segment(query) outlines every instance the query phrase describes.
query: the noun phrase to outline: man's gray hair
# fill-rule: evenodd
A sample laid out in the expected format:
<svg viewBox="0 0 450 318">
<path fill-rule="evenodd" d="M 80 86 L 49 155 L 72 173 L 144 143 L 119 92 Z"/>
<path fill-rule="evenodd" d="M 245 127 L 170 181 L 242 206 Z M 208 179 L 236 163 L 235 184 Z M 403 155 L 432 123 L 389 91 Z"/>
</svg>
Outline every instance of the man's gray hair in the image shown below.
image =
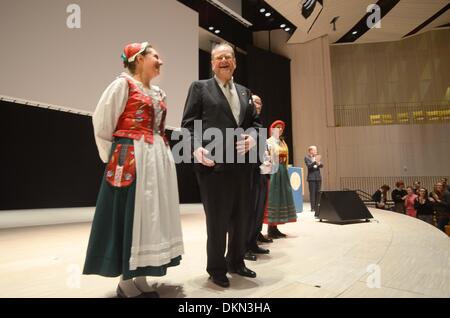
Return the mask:
<svg viewBox="0 0 450 318">
<path fill-rule="evenodd" d="M 213 48 L 211 52 L 211 59 L 213 59 L 215 53 L 219 48 L 226 47 L 230 48 L 231 51 L 233 55 L 234 58 L 235 56 L 235 54 L 233 46 L 227 42 L 222 42 L 217 44 L 216 44 Z"/>
</svg>

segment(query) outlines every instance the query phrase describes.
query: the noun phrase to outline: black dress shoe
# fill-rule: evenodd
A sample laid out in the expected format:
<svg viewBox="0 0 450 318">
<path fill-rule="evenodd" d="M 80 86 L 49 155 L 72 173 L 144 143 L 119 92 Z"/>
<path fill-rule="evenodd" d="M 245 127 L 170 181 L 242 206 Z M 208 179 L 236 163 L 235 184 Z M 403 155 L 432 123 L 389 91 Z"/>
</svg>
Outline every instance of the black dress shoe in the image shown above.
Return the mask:
<svg viewBox="0 0 450 318">
<path fill-rule="evenodd" d="M 229 268 L 229 272 L 231 273 L 235 273 L 241 276 L 249 277 L 250 278 L 254 278 L 256 277 L 256 273 L 253 271 L 244 266 L 237 268 Z"/>
<path fill-rule="evenodd" d="M 257 239 L 257 241 L 259 241 L 261 243 L 273 243 L 273 240 L 269 238 L 264 237 L 260 232 Z"/>
<path fill-rule="evenodd" d="M 279 231 L 278 228 L 275 230 L 275 234 L 280 238 L 286 238 L 287 236 L 287 235 Z"/>
<path fill-rule="evenodd" d="M 253 254 L 269 254 L 270 252 L 270 250 L 269 249 L 265 249 L 258 246 L 255 247 L 250 249 L 250 252 Z"/>
<path fill-rule="evenodd" d="M 221 287 L 226 288 L 230 286 L 230 283 L 228 279 L 225 275 L 223 275 L 218 276 L 210 276 L 209 279 L 215 284 Z"/>
<path fill-rule="evenodd" d="M 268 232 L 267 236 L 269 237 L 267 238 L 276 239 L 278 239 L 282 237 L 277 234 L 279 233 L 277 233 L 273 230 L 269 229 Z"/>
<path fill-rule="evenodd" d="M 251 261 L 255 261 L 257 260 L 257 256 L 252 253 L 252 252 L 249 251 L 245 253 L 244 259 L 247 260 Z"/>
</svg>

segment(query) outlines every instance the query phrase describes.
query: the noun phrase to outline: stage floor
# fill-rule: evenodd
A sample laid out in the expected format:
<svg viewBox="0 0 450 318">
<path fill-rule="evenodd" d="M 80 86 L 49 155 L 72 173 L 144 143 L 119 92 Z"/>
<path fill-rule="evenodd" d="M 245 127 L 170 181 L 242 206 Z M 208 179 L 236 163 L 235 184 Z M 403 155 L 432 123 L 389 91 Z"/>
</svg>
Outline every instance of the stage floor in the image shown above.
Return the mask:
<svg viewBox="0 0 450 318">
<path fill-rule="evenodd" d="M 180 266 L 169 269 L 167 276 L 149 280 L 163 297 L 295 297 L 450 297 L 450 238 L 435 228 L 417 219 L 382 210 L 370 209 L 374 217 L 371 222 L 342 225 L 331 224 L 317 221 L 311 212 L 300 213 L 298 222 L 280 226 L 280 230 L 289 236 L 285 239 L 277 239 L 274 243 L 265 245 L 272 252 L 268 255 L 260 256 L 256 262 L 246 261 L 247 266 L 258 273 L 257 279 L 247 279 L 234 274 L 230 276 L 231 287 L 227 289 L 220 288 L 207 281 L 206 264 L 206 231 L 202 205 L 182 205 L 182 210 L 190 213 L 182 213 L 182 220 L 185 245 L 185 254 Z M 0 229 L 0 297 L 114 297 L 118 279 L 81 275 L 91 223 L 73 223 L 55 225 Z"/>
</svg>

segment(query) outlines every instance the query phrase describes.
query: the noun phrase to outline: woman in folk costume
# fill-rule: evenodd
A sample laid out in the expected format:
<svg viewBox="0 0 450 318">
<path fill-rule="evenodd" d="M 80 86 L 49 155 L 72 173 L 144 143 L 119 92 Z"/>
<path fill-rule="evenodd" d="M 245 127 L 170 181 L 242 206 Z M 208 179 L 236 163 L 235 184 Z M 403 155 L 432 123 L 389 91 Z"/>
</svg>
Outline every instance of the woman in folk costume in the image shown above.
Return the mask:
<svg viewBox="0 0 450 318">
<path fill-rule="evenodd" d="M 270 178 L 268 196 L 265 214 L 264 223 L 268 224 L 268 236 L 275 239 L 287 237 L 277 229 L 277 225 L 284 224 L 290 222 L 296 222 L 297 218 L 290 182 L 287 169 L 288 165 L 288 158 L 289 152 L 288 147 L 282 136 L 285 128 L 285 123 L 280 120 L 276 120 L 270 127 L 270 133 L 271 137 L 267 140 L 267 146 L 272 165 L 272 173 Z"/>
<path fill-rule="evenodd" d="M 131 74 L 123 73 L 106 88 L 93 115 L 94 134 L 100 157 L 107 164 L 99 193 L 84 266 L 83 274 L 96 274 L 108 277 L 122 276 L 116 290 L 119 297 L 160 297 L 147 283 L 146 276 L 164 276 L 168 267 L 179 265 L 184 250 L 182 238 L 176 171 L 173 157 L 165 136 L 166 94 L 158 87 L 150 84 L 151 80 L 159 75 L 162 62 L 156 50 L 145 42 L 129 44 L 125 47 L 122 57 L 125 66 Z"/>
</svg>

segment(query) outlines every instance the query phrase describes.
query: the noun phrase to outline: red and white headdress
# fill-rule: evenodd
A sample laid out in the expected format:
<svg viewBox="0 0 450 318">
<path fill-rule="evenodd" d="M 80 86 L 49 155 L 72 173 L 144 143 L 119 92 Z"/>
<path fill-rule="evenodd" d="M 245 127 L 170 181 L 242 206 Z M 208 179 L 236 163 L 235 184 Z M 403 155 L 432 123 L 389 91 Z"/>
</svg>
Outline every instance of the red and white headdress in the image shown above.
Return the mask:
<svg viewBox="0 0 450 318">
<path fill-rule="evenodd" d="M 143 52 L 147 47 L 149 43 L 147 42 L 144 42 L 140 43 L 133 43 L 126 45 L 122 54 L 121 57 L 124 62 L 128 62 L 130 63 L 134 61 L 137 55 Z"/>
<path fill-rule="evenodd" d="M 272 130 L 277 127 L 280 126 L 281 126 L 281 127 L 284 132 L 285 128 L 285 123 L 281 120 L 277 120 L 275 121 L 271 124 L 269 132 L 271 136 L 272 134 Z"/>
</svg>

